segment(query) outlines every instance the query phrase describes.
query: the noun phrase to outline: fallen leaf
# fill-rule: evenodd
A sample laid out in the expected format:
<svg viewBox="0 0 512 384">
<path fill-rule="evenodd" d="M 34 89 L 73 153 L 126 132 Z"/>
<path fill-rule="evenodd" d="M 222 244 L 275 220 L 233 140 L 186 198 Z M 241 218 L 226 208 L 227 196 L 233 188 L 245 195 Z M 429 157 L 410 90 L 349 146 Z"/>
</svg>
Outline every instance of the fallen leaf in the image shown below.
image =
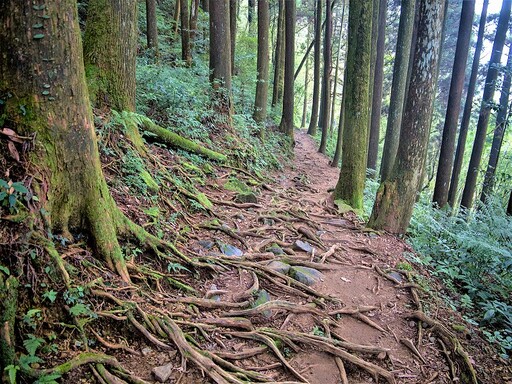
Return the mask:
<svg viewBox="0 0 512 384">
<path fill-rule="evenodd" d="M 20 157 L 18 152 L 13 142 L 12 141 L 8 141 L 8 148 L 11 155 L 17 162 L 20 162 Z"/>
</svg>

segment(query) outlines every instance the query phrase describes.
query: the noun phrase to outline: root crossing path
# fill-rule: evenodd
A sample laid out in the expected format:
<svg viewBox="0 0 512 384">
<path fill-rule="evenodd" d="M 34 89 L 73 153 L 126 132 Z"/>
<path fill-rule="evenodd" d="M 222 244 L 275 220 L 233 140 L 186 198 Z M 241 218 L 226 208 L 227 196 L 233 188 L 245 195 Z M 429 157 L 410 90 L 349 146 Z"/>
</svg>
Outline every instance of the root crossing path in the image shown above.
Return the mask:
<svg viewBox="0 0 512 384">
<path fill-rule="evenodd" d="M 143 270 L 141 266 L 128 266 L 140 276 L 154 276 L 154 281 L 132 294 L 106 288 L 92 292 L 105 301 L 100 316 L 108 317 L 107 321 L 122 321 L 138 336 L 122 349 L 106 349 L 131 376 L 123 375 L 127 382 L 212 383 L 310 383 L 314 384 L 363 383 L 477 383 L 476 374 L 482 383 L 507 382 L 487 374 L 481 359 L 482 352 L 472 344 L 462 343 L 468 333 L 453 330 L 452 323 L 460 321 L 457 315 L 445 310 L 424 291 L 425 273 L 413 269 L 403 256 L 413 251 L 405 243 L 392 236 L 368 231 L 353 214 L 339 214 L 331 200 L 330 192 L 338 178 L 339 169 L 330 167 L 327 158 L 317 152 L 315 143 L 305 133 L 297 132 L 294 160 L 282 170 L 266 181 L 245 171 L 224 166 L 216 169 L 216 179 L 200 190 L 214 204 L 207 214 L 190 221 L 191 231 L 177 243 L 182 251 L 197 261 L 189 271 L 173 263 L 169 268 L 170 275 Z M 175 289 L 162 288 L 163 276 L 172 276 L 171 282 Z M 227 185 L 238 185 L 238 192 Z"/>
</svg>

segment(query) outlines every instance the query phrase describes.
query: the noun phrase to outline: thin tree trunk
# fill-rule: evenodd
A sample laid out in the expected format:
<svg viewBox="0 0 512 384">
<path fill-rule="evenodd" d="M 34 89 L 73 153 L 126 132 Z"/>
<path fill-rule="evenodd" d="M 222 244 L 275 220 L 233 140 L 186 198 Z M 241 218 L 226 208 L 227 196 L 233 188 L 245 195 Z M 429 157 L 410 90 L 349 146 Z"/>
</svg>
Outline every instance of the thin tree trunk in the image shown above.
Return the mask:
<svg viewBox="0 0 512 384">
<path fill-rule="evenodd" d="M 253 29 L 252 25 L 254 24 L 254 16 L 255 12 L 256 0 L 248 0 L 248 28 L 250 33 Z"/>
<path fill-rule="evenodd" d="M 197 32 L 197 25 L 199 9 L 199 0 L 192 0 L 192 5 L 190 15 L 190 45 L 191 49 L 193 49 Z"/>
<path fill-rule="evenodd" d="M 305 128 L 307 117 L 308 95 L 308 87 L 310 80 L 308 77 L 309 75 L 309 56 L 307 53 L 305 57 L 306 59 L 305 75 L 304 78 L 305 78 L 304 83 L 304 94 L 303 109 L 301 123 L 301 129 Z M 307 42 L 308 46 L 309 44 L 310 37 L 311 31 L 311 25 L 312 24 L 308 23 Z M 296 81 L 296 77 L 294 74 L 294 78 Z"/>
<path fill-rule="evenodd" d="M 449 187 L 453 165 L 453 157 L 457 127 L 460 109 L 462 93 L 464 85 L 465 74 L 475 8 L 475 1 L 463 1 L 462 6 L 461 15 L 454 61 L 449 95 L 441 145 L 436 180 L 433 197 L 433 201 L 441 208 L 447 204 Z"/>
<path fill-rule="evenodd" d="M 506 210 L 507 215 L 512 216 L 512 191 L 511 191 L 507 207 L 507 212 Z"/>
<path fill-rule="evenodd" d="M 158 56 L 158 33 L 157 29 L 156 8 L 156 0 L 146 0 L 146 9 L 147 41 L 147 45 L 148 49 L 150 49 L 154 51 L 155 56 Z"/>
<path fill-rule="evenodd" d="M 256 90 L 255 107 L 253 117 L 255 121 L 260 123 L 266 121 L 268 96 L 269 60 L 269 4 L 268 0 L 258 0 L 258 42 L 257 65 L 257 83 Z"/>
<path fill-rule="evenodd" d="M 486 202 L 486 198 L 492 193 L 494 186 L 496 169 L 499 159 L 500 153 L 505 131 L 508 125 L 509 107 L 509 100 L 511 84 L 512 62 L 512 52 L 509 52 L 506 65 L 500 98 L 500 106 L 496 118 L 496 122 L 490 154 L 487 169 L 485 175 L 482 192 L 480 198 L 483 204 Z"/>
<path fill-rule="evenodd" d="M 347 78 L 351 80 L 344 84 L 344 94 L 345 100 L 342 155 L 342 162 L 339 179 L 334 192 L 334 198 L 343 200 L 353 208 L 358 210 L 363 208 L 363 195 L 366 172 L 368 125 L 369 127 L 369 94 L 371 55 L 372 21 L 373 0 L 350 1 L 349 13 L 347 68 Z"/>
<path fill-rule="evenodd" d="M 315 31 L 314 52 L 314 61 L 313 84 L 313 97 L 311 115 L 310 122 L 307 133 L 313 136 L 316 135 L 318 121 L 319 107 L 320 85 L 321 45 L 321 37 L 322 27 L 321 29 L 322 21 L 322 0 L 317 0 L 316 3 Z"/>
<path fill-rule="evenodd" d="M 174 36 L 176 36 L 178 35 L 179 23 L 181 12 L 181 1 L 183 0 L 176 0 L 173 18 L 174 25 L 173 32 Z"/>
<path fill-rule="evenodd" d="M 340 57 L 343 27 L 344 20 L 345 6 L 345 2 L 343 2 L 343 6 L 340 26 L 339 33 L 339 37 L 336 57 L 335 74 L 334 79 L 332 99 L 331 105 L 332 105 L 331 109 L 331 113 L 329 123 L 329 134 L 332 135 L 334 128 L 334 122 L 335 110 L 337 94 L 337 87 L 339 79 L 339 61 Z"/>
<path fill-rule="evenodd" d="M 192 63 L 192 57 L 190 43 L 190 21 L 189 4 L 189 0 L 180 0 L 181 4 L 181 29 L 182 51 L 182 59 L 189 67 Z"/>
<path fill-rule="evenodd" d="M 200 0 L 200 6 L 203 11 L 207 13 L 209 13 L 209 0 Z M 178 1 L 180 0 L 175 0 Z"/>
<path fill-rule="evenodd" d="M 472 67 L 462 119 L 459 134 L 457 147 L 455 155 L 448 196 L 448 203 L 453 207 L 455 206 L 457 198 L 459 181 L 469 127 L 477 79 L 484 36 L 489 0 L 484 0 L 480 18 L 478 34 L 472 66 Z"/>
<path fill-rule="evenodd" d="M 330 113 L 331 89 L 331 83 L 332 55 L 332 10 L 329 3 L 329 0 L 326 0 L 325 14 L 326 18 L 324 45 L 324 49 L 323 53 L 324 59 L 324 64 L 322 88 L 321 106 L 321 123 L 322 133 L 319 151 L 321 153 L 325 153 L 329 129 L 328 125 Z"/>
<path fill-rule="evenodd" d="M 369 92 L 369 114 L 370 118 L 368 122 L 368 140 L 370 136 L 369 134 L 371 126 L 371 115 L 373 99 L 373 92 L 375 75 L 375 71 L 377 55 L 378 32 L 379 30 L 379 16 L 380 0 L 373 0 L 372 19 L 372 30 L 371 53 L 370 75 Z"/>
<path fill-rule="evenodd" d="M 346 95 L 345 88 L 347 77 L 346 65 L 344 69 L 343 91 L 342 98 L 342 102 L 340 108 L 340 113 L 338 125 L 337 142 L 335 152 L 331 165 L 333 167 L 337 167 L 340 161 L 342 149 L 343 139 L 343 129 L 344 125 L 345 109 Z"/>
<path fill-rule="evenodd" d="M 375 176 L 377 162 L 380 131 L 380 125 L 382 101 L 384 66 L 385 42 L 385 32 L 387 9 L 387 0 L 380 0 L 379 9 L 377 46 L 375 69 L 372 98 L 371 121 L 369 137 L 368 160 L 367 168 L 373 170 L 372 176 Z"/>
<path fill-rule="evenodd" d="M 496 85 L 495 83 L 498 75 L 498 69 L 507 33 L 511 10 L 511 4 L 512 0 L 504 0 L 500 14 L 499 20 L 488 69 L 477 128 L 464 189 L 462 197 L 461 205 L 466 208 L 471 208 L 473 204 L 477 180 L 480 168 L 481 159 L 486 137 L 488 124 L 490 116 L 492 103 L 494 96 Z"/>
<path fill-rule="evenodd" d="M 238 0 L 229 0 L 230 6 L 230 28 L 231 50 L 231 72 L 233 76 L 235 73 L 235 49 L 236 45 L 237 23 L 237 14 Z"/>
<path fill-rule="evenodd" d="M 283 111 L 280 126 L 280 130 L 287 135 L 292 143 L 294 143 L 294 73 L 295 43 L 296 1 L 287 1 L 285 4 L 285 13 L 286 17 L 285 30 L 285 61 L 284 84 L 283 107 Z"/>
<path fill-rule="evenodd" d="M 381 161 L 380 174 L 382 182 L 388 178 L 395 160 L 397 151 L 405 97 L 411 45 L 415 15 L 415 0 L 402 0 L 395 59 L 394 63 L 392 84 L 388 117 L 383 152 Z"/>
<path fill-rule="evenodd" d="M 278 0 L 279 8 L 277 27 L 277 35 L 275 52 L 274 69 L 274 73 L 273 90 L 271 106 L 274 107 L 279 103 L 282 98 L 283 79 L 284 69 L 284 63 L 285 59 L 284 55 L 285 37 L 285 0 Z"/>
</svg>

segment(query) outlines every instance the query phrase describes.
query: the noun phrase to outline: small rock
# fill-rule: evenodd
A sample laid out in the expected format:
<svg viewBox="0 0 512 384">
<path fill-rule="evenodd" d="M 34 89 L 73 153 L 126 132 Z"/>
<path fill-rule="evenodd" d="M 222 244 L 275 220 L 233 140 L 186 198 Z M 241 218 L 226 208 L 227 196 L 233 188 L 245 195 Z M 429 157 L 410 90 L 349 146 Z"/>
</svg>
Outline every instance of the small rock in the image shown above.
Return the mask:
<svg viewBox="0 0 512 384">
<path fill-rule="evenodd" d="M 240 257 L 243 255 L 243 251 L 236 247 L 232 245 L 220 242 L 218 244 L 220 250 L 223 255 L 230 257 Z"/>
<path fill-rule="evenodd" d="M 409 321 L 408 325 L 410 326 L 408 327 L 415 328 L 416 326 L 416 322 L 414 321 Z"/>
<path fill-rule="evenodd" d="M 161 383 L 165 383 L 168 380 L 172 373 L 174 367 L 174 363 L 171 362 L 165 365 L 153 368 L 152 372 L 154 375 L 156 380 Z"/>
<path fill-rule="evenodd" d="M 380 352 L 377 356 L 377 359 L 382 360 L 386 358 L 387 354 L 387 353 L 383 351 L 384 352 Z"/>
<path fill-rule="evenodd" d="M 235 215 L 235 218 L 241 222 L 245 220 L 245 217 L 240 213 L 239 213 Z"/>
<path fill-rule="evenodd" d="M 152 349 L 148 347 L 146 347 L 142 349 L 141 352 L 143 356 L 148 356 L 152 351 Z"/>
<path fill-rule="evenodd" d="M 296 280 L 306 285 L 310 286 L 318 282 L 323 278 L 323 274 L 316 269 L 300 266 L 292 266 L 289 271 L 289 275 Z"/>
<path fill-rule="evenodd" d="M 252 306 L 254 308 L 259 306 L 271 300 L 271 298 L 268 292 L 264 290 L 260 290 L 259 292 L 258 290 L 258 296 L 256 300 L 254 302 Z M 268 310 L 267 311 L 263 311 L 262 313 L 266 318 L 270 318 L 272 315 L 272 311 Z"/>
<path fill-rule="evenodd" d="M 258 200 L 255 194 L 251 192 L 247 192 L 249 193 L 241 193 L 237 194 L 234 200 L 235 202 L 240 203 L 252 203 L 257 204 L 258 202 Z"/>
<path fill-rule="evenodd" d="M 283 255 L 284 253 L 283 249 L 276 244 L 273 244 L 271 247 L 267 248 L 267 251 L 274 253 L 276 255 Z"/>
<path fill-rule="evenodd" d="M 209 250 L 210 249 L 214 246 L 214 242 L 209 240 L 200 240 L 199 239 L 198 244 L 205 249 Z"/>
<path fill-rule="evenodd" d="M 394 271 L 387 274 L 388 277 L 397 281 L 400 283 L 404 281 L 404 279 L 403 275 L 397 272 Z"/>
<path fill-rule="evenodd" d="M 293 249 L 299 251 L 303 251 L 307 253 L 311 253 L 313 252 L 313 248 L 308 242 L 304 242 L 300 240 L 296 240 L 294 244 L 293 245 Z"/>
<path fill-rule="evenodd" d="M 269 226 L 273 226 L 275 224 L 275 220 L 268 218 L 264 218 L 263 220 L 263 224 Z"/>
<path fill-rule="evenodd" d="M 272 261 L 266 266 L 276 272 L 281 273 L 285 275 L 288 274 L 288 273 L 290 269 L 290 265 L 283 262 L 277 261 Z"/>
</svg>

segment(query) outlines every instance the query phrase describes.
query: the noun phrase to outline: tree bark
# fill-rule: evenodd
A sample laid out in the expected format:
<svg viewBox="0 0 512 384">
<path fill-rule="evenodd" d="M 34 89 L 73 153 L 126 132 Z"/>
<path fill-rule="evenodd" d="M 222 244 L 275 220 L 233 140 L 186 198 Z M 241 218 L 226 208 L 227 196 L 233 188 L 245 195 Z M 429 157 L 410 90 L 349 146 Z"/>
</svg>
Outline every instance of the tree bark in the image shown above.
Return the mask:
<svg viewBox="0 0 512 384">
<path fill-rule="evenodd" d="M 432 114 L 436 83 L 435 74 L 439 59 L 445 0 L 421 0 L 417 39 L 411 75 L 410 85 L 400 135 L 400 142 L 395 163 L 389 178 L 383 181 L 379 188 L 371 216 L 368 225 L 373 228 L 386 230 L 392 233 L 401 234 L 405 233 L 409 224 L 425 164 Z"/>
<path fill-rule="evenodd" d="M 347 77 L 347 71 L 345 65 L 344 72 L 343 89 L 342 100 L 340 108 L 340 113 L 338 125 L 337 142 L 335 151 L 331 165 L 333 167 L 337 167 L 340 161 L 342 149 L 343 139 L 343 130 L 345 113 L 345 109 L 346 95 L 345 88 Z"/>
<path fill-rule="evenodd" d="M 183 0 L 175 0 L 175 6 L 173 18 L 174 26 L 173 30 L 174 36 L 177 36 L 179 27 L 179 23 L 181 11 L 181 1 Z"/>
<path fill-rule="evenodd" d="M 304 94 L 303 107 L 301 123 L 301 129 L 305 128 L 307 117 L 308 95 L 308 88 L 310 80 L 308 77 L 309 75 L 309 54 L 310 53 L 306 52 L 305 56 L 305 60 L 306 68 L 305 66 L 304 87 Z M 309 46 L 310 36 L 311 30 L 310 23 L 308 23 L 307 44 Z M 297 72 L 294 73 L 294 79 L 296 80 L 297 76 Z"/>
<path fill-rule="evenodd" d="M 191 66 L 192 62 L 192 56 L 190 42 L 190 19 L 189 4 L 189 0 L 181 0 L 181 31 L 182 53 L 182 59 L 187 66 Z"/>
<path fill-rule="evenodd" d="M 316 3 L 315 31 L 314 52 L 314 61 L 313 84 L 313 96 L 310 122 L 307 133 L 313 136 L 316 135 L 318 122 L 319 107 L 320 85 L 321 48 L 322 16 L 322 0 L 317 0 Z"/>
<path fill-rule="evenodd" d="M 508 125 L 509 107 L 509 100 L 511 84 L 512 64 L 512 54 L 509 52 L 506 65 L 500 98 L 500 106 L 496 118 L 496 122 L 491 149 L 487 168 L 483 184 L 483 189 L 480 198 L 483 204 L 486 202 L 486 198 L 493 192 L 495 181 L 495 174 L 506 129 Z"/>
<path fill-rule="evenodd" d="M 449 187 L 453 165 L 453 155 L 455 147 L 455 141 L 461 102 L 462 93 L 464 85 L 465 73 L 470 42 L 475 6 L 475 1 L 463 1 L 462 7 L 457 42 L 453 67 L 452 76 L 446 113 L 436 179 L 433 197 L 433 202 L 441 208 L 447 204 Z"/>
<path fill-rule="evenodd" d="M 230 8 L 230 28 L 231 50 L 231 72 L 233 76 L 235 73 L 235 50 L 236 45 L 237 23 L 237 11 L 238 3 L 237 5 L 238 0 L 229 0 Z"/>
<path fill-rule="evenodd" d="M 137 2 L 133 0 L 90 0 L 88 6 L 88 13 L 84 39 L 84 60 L 88 83 L 89 95 L 94 105 L 99 108 L 109 107 L 119 111 L 126 110 L 135 111 L 135 100 L 136 78 L 135 74 L 137 46 Z"/>
<path fill-rule="evenodd" d="M 483 43 L 489 0 L 484 0 L 480 18 L 477 41 L 475 49 L 470 78 L 468 86 L 466 99 L 459 134 L 457 147 L 453 167 L 448 195 L 448 203 L 453 207 L 455 206 L 457 198 L 459 181 L 465 149 L 467 136 L 470 122 L 474 96 L 475 92 L 481 54 Z"/>
<path fill-rule="evenodd" d="M 346 78 L 351 80 L 344 84 L 344 95 L 345 99 L 343 137 L 342 162 L 339 179 L 334 192 L 334 198 L 342 200 L 355 209 L 363 209 L 363 195 L 366 172 L 368 125 L 369 127 L 369 94 L 371 55 L 372 19 L 373 0 L 350 1 L 349 12 L 347 66 L 347 73 Z"/>
<path fill-rule="evenodd" d="M 285 16 L 286 21 L 285 26 L 285 60 L 284 83 L 283 108 L 282 117 L 280 124 L 280 130 L 287 135 L 292 143 L 294 143 L 294 81 L 295 37 L 296 7 L 295 1 L 287 1 L 285 4 Z"/>
<path fill-rule="evenodd" d="M 393 76 L 388 117 L 380 170 L 381 181 L 386 180 L 389 176 L 396 157 L 397 152 L 406 90 L 412 38 L 415 15 L 415 0 L 402 0 L 395 59 L 393 69 Z"/>
<path fill-rule="evenodd" d="M 248 0 L 248 25 L 249 31 L 250 33 L 253 29 L 252 27 L 254 19 L 255 9 L 256 4 L 256 0 Z"/>
<path fill-rule="evenodd" d="M 43 207 L 48 211 L 48 223 L 53 234 L 59 234 L 72 240 L 71 232 L 89 232 L 91 240 L 110 268 L 117 271 L 126 282 L 130 280 L 116 235 L 124 231 L 126 219 L 116 206 L 110 194 L 102 172 L 92 114 L 86 84 L 76 0 L 57 0 L 46 3 L 44 9 L 34 7 L 32 1 L 9 0 L 0 3 L 0 24 L 5 27 L 0 29 L 0 46 L 4 60 L 0 60 L 0 96 L 4 101 L 3 110 L 10 127 L 21 136 L 35 136 L 35 147 L 29 158 L 40 192 L 39 198 Z M 98 4 L 91 1 L 93 16 L 99 9 Z M 44 29 L 34 29 L 30 26 L 43 23 Z M 110 19 L 110 28 L 120 19 Z M 126 33 L 131 33 L 131 25 L 127 25 Z M 108 2 L 115 7 L 121 5 L 116 2 Z M 89 39 L 94 35 L 89 30 Z M 120 45 L 125 43 L 116 41 Z"/>
<path fill-rule="evenodd" d="M 190 46 L 191 50 L 193 49 L 197 32 L 197 25 L 199 9 L 199 0 L 193 0 L 191 4 L 192 4 L 190 15 Z"/>
<path fill-rule="evenodd" d="M 148 49 L 150 49 L 154 51 L 155 56 L 158 56 L 158 32 L 157 28 L 156 7 L 156 0 L 146 0 L 146 18 L 147 32 L 146 30 L 147 38 L 147 45 Z"/>
<path fill-rule="evenodd" d="M 271 105 L 274 107 L 280 102 L 282 98 L 285 55 L 284 51 L 285 45 L 285 0 L 278 0 L 279 9 L 277 26 L 274 68 L 273 92 Z"/>
<path fill-rule="evenodd" d="M 209 13 L 209 0 L 200 0 L 200 6 L 203 11 L 207 13 Z M 178 1 L 180 0 L 175 0 Z"/>
<path fill-rule="evenodd" d="M 337 89 L 339 78 L 339 64 L 341 51 L 344 19 L 346 2 L 343 1 L 342 9 L 342 13 L 340 23 L 338 44 L 336 58 L 335 73 L 333 81 L 334 82 L 333 87 L 333 91 L 331 105 L 331 113 L 329 123 L 329 134 L 332 135 L 334 128 L 334 122 L 335 110 L 337 94 Z"/>
<path fill-rule="evenodd" d="M 512 0 L 504 0 L 500 14 L 499 20 L 488 69 L 476 132 L 473 148 L 469 164 L 468 171 L 462 197 L 461 205 L 468 209 L 472 207 L 481 160 L 482 154 L 484 147 L 491 110 L 491 106 L 493 101 L 496 85 L 496 81 L 499 69 L 498 69 L 507 33 L 511 10 L 511 4 Z"/>
<path fill-rule="evenodd" d="M 268 91 L 269 69 L 269 4 L 268 0 L 258 0 L 258 41 L 257 64 L 257 79 L 255 103 L 253 118 L 257 123 L 265 122 L 267 114 Z"/>
<path fill-rule="evenodd" d="M 373 170 L 372 176 L 375 176 L 375 172 L 377 163 L 378 152 L 380 132 L 380 125 L 382 102 L 384 67 L 385 41 L 385 32 L 387 8 L 387 0 L 380 0 L 379 9 L 377 47 L 375 66 L 375 71 L 373 85 L 372 99 L 371 120 L 369 138 L 369 142 L 367 168 Z"/>
<path fill-rule="evenodd" d="M 512 216 L 512 191 L 511 191 L 507 207 L 507 212 L 506 210 L 507 215 Z"/>
<path fill-rule="evenodd" d="M 324 50 L 323 49 L 324 65 L 322 86 L 321 109 L 322 114 L 321 121 L 322 135 L 319 150 L 319 152 L 325 154 L 326 147 L 329 130 L 328 126 L 330 113 L 331 89 L 331 80 L 332 54 L 332 10 L 329 3 L 329 0 L 326 0 L 325 13 L 325 17 L 326 23 L 325 27 Z"/>
</svg>

